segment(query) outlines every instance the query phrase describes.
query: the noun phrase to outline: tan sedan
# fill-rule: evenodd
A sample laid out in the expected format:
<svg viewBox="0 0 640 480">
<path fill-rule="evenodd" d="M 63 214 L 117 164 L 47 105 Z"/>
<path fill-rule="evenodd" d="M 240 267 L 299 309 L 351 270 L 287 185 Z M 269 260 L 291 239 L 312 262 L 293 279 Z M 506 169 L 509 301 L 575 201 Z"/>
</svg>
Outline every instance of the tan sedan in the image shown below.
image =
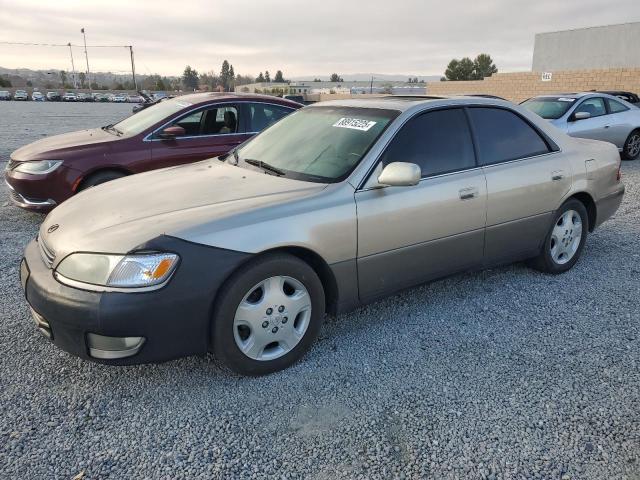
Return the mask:
<svg viewBox="0 0 640 480">
<path fill-rule="evenodd" d="M 231 368 L 244 374 L 264 374 L 287 367 L 303 355 L 317 335 L 326 312 L 339 313 L 393 292 L 450 274 L 524 259 L 537 269 L 554 274 L 569 270 L 579 258 L 588 234 L 618 210 L 624 191 L 617 148 L 611 144 L 569 137 L 527 109 L 496 99 L 391 97 L 372 100 L 347 100 L 316 104 L 293 113 L 224 157 L 124 178 L 84 191 L 52 211 L 26 250 L 20 277 L 39 330 L 60 347 L 83 358 L 114 364 L 152 362 L 211 351 Z"/>
</svg>

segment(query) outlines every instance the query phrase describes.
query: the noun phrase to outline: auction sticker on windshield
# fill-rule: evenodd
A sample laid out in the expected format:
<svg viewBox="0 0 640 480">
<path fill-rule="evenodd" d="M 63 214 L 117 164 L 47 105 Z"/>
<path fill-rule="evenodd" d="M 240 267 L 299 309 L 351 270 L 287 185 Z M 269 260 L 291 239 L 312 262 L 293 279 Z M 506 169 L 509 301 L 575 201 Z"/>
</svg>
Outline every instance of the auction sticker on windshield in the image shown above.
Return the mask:
<svg viewBox="0 0 640 480">
<path fill-rule="evenodd" d="M 343 117 L 333 124 L 333 127 L 353 129 L 363 131 L 367 131 L 374 126 L 378 122 L 361 119 Z"/>
</svg>

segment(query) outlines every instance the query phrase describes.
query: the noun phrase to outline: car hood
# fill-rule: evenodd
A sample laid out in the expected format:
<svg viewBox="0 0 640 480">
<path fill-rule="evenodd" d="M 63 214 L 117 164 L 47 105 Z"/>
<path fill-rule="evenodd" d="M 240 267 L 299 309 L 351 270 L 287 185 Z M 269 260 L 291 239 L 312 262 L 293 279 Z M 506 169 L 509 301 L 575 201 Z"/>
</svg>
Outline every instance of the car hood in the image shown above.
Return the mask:
<svg viewBox="0 0 640 480">
<path fill-rule="evenodd" d="M 98 128 L 79 131 L 47 137 L 36 141 L 18 149 L 11 154 L 11 158 L 17 161 L 42 160 L 46 159 L 50 160 L 65 159 L 56 157 L 56 155 L 63 156 L 65 152 L 101 143 L 116 141 L 121 138 L 115 135 Z"/>
<path fill-rule="evenodd" d="M 54 209 L 41 225 L 39 236 L 55 254 L 57 263 L 70 253 L 80 251 L 111 253 L 127 253 L 161 235 L 169 235 L 197 241 L 199 232 L 203 234 L 222 230 L 241 221 L 255 222 L 255 216 L 274 205 L 297 200 L 322 191 L 327 185 L 289 179 L 226 164 L 216 159 L 212 159 L 192 164 L 153 171 L 116 180 L 81 192 Z"/>
</svg>

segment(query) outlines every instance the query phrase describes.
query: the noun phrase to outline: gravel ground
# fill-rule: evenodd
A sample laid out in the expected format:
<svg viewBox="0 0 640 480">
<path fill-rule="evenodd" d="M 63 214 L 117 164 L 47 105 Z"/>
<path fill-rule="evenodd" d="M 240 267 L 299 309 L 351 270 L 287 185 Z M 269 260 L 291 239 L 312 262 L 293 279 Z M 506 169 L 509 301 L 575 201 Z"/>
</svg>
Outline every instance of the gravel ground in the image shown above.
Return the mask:
<svg viewBox="0 0 640 480">
<path fill-rule="evenodd" d="M 24 246 L 34 236 L 42 217 L 6 205 L 6 187 L 0 187 L 0 286 L 0 478 L 70 478 L 84 471 L 84 478 L 211 478 L 406 479 L 441 478 L 640 479 L 640 186 L 640 161 L 622 166 L 628 193 L 617 215 L 589 237 L 582 259 L 570 273 L 548 277 L 519 264 L 478 273 L 460 275 L 419 287 L 326 322 L 319 341 L 302 362 L 284 372 L 256 379 L 238 377 L 220 370 L 212 357 L 183 359 L 162 364 L 132 367 L 108 367 L 81 361 L 55 348 L 35 332 L 19 287 L 17 266 Z M 42 104 L 0 104 L 0 157 L 55 128 L 56 132 L 109 123 L 129 110 L 123 106 Z M 32 111 L 47 111 L 34 122 Z"/>
</svg>

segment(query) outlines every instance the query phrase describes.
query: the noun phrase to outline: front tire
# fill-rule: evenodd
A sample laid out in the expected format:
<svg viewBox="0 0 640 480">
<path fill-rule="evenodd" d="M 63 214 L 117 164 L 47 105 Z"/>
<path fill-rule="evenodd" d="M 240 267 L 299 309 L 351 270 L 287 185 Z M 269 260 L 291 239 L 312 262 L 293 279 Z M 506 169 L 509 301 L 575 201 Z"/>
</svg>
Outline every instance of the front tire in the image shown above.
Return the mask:
<svg viewBox="0 0 640 480">
<path fill-rule="evenodd" d="M 215 356 L 229 368 L 237 373 L 254 376 L 267 374 L 287 368 L 303 356 L 308 350 L 318 335 L 325 314 L 325 298 L 323 286 L 315 271 L 306 263 L 296 257 L 286 254 L 270 254 L 261 257 L 243 266 L 231 276 L 220 291 L 213 315 L 210 341 Z"/>
<path fill-rule="evenodd" d="M 124 173 L 118 171 L 108 170 L 103 171 L 99 171 L 92 174 L 82 181 L 77 191 L 82 191 L 89 188 L 126 176 Z"/>
<path fill-rule="evenodd" d="M 554 220 L 546 237 L 540 254 L 529 262 L 532 267 L 543 272 L 553 274 L 564 273 L 573 267 L 579 258 L 585 243 L 589 228 L 587 211 L 583 203 L 576 199 L 569 199 L 555 213 Z"/>
<path fill-rule="evenodd" d="M 627 160 L 636 160 L 640 155 L 640 128 L 631 132 L 625 143 L 623 148 L 622 157 Z"/>
</svg>

